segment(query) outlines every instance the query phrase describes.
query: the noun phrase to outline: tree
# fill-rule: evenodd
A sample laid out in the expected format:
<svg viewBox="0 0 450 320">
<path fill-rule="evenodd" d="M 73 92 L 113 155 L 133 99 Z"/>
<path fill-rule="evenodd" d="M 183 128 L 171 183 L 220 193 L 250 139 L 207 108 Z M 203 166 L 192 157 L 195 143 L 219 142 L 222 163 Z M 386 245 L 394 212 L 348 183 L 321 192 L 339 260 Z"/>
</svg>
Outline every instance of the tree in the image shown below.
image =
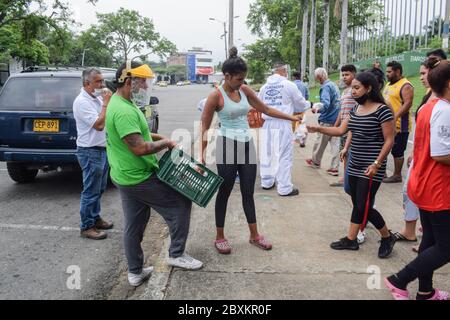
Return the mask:
<svg viewBox="0 0 450 320">
<path fill-rule="evenodd" d="M 329 41 L 330 19 L 330 7 L 331 5 L 330 0 L 324 0 L 323 3 L 323 8 L 325 12 L 324 23 L 324 39 L 323 44 L 324 42 L 323 49 L 323 62 L 322 64 L 324 68 L 328 71 L 329 57 L 330 53 L 329 52 L 329 47 L 330 41 Z"/>
<path fill-rule="evenodd" d="M 283 45 L 280 51 L 284 60 L 288 63 L 294 66 L 298 66 L 300 60 L 300 70 L 306 70 L 306 62 L 304 69 L 301 65 L 301 58 L 305 59 L 306 53 L 302 55 L 302 51 L 306 49 L 307 45 L 303 44 L 305 35 L 308 38 L 307 29 L 304 24 L 308 22 L 308 17 L 312 12 L 312 5 L 307 6 L 313 0 L 255 0 L 251 7 L 251 11 L 247 18 L 247 24 L 252 32 L 262 37 L 277 37 Z M 348 0 L 331 0 L 327 0 L 330 4 L 330 8 L 334 1 L 335 5 L 335 14 L 329 16 L 329 32 L 325 32 L 326 25 L 325 20 L 325 14 L 318 14 L 315 20 L 316 32 L 315 41 L 313 42 L 314 50 L 314 57 L 309 61 L 314 63 L 314 65 L 322 65 L 324 52 L 326 48 L 326 42 L 325 35 L 329 36 L 329 47 L 335 51 L 329 51 L 328 57 L 329 61 L 328 63 L 330 70 L 336 69 L 340 63 L 340 50 L 346 51 L 346 44 L 341 35 L 342 28 L 350 30 L 360 27 L 368 28 L 367 21 L 368 17 L 377 12 L 377 8 L 380 7 L 378 0 L 356 0 L 348 2 L 348 21 L 341 23 L 340 11 Z M 321 7 L 326 0 L 321 0 L 315 0 L 316 8 Z M 346 15 L 342 11 L 342 19 L 345 19 Z M 342 42 L 345 46 L 345 49 L 339 46 Z M 310 38 L 312 30 L 308 30 Z M 335 15 L 337 10 L 340 15 Z M 303 26 L 301 20 L 303 15 Z M 302 42 L 301 46 L 298 45 Z"/>
<path fill-rule="evenodd" d="M 245 46 L 245 52 L 244 57 L 247 61 L 249 68 L 248 77 L 253 80 L 253 83 L 263 83 L 265 79 L 267 73 L 271 68 L 274 64 L 282 60 L 282 56 L 280 50 L 281 42 L 276 38 L 268 38 L 266 39 L 259 40 L 254 44 Z"/>
<path fill-rule="evenodd" d="M 28 63 L 34 64 L 49 63 L 49 57 L 51 53 L 61 41 L 55 41 L 55 45 L 49 49 L 45 43 L 45 39 L 51 32 L 54 40 L 60 40 L 65 37 L 68 26 L 74 23 L 67 3 L 60 0 L 54 0 L 51 4 L 52 13 L 48 16 L 48 1 L 42 0 L 0 0 L 0 34 L 9 34 L 11 38 L 7 41 L 0 41 L 0 50 L 6 52 L 4 56 L 22 59 L 25 67 Z M 67 47 L 64 43 L 62 47 Z"/>
<path fill-rule="evenodd" d="M 302 5 L 301 7 L 303 11 L 302 32 L 301 53 L 301 63 L 300 68 L 301 72 L 301 76 L 302 82 L 305 78 L 306 72 L 307 50 L 308 27 L 309 0 L 307 0 L 302 0 Z"/>
<path fill-rule="evenodd" d="M 311 13 L 310 34 L 310 52 L 309 73 L 309 83 L 311 87 L 314 87 L 315 83 L 314 75 L 315 65 L 315 60 L 316 32 L 317 27 L 316 8 L 316 0 L 312 0 L 311 5 Z"/>
<path fill-rule="evenodd" d="M 336 1 L 335 12 L 335 16 L 337 17 L 341 16 L 341 27 L 340 50 L 340 66 L 346 65 L 347 61 L 347 46 L 348 24 L 348 7 L 349 3 L 348 0 L 338 0 Z M 341 4 L 342 2 L 342 6 L 341 8 Z"/>
<path fill-rule="evenodd" d="M 84 31 L 76 37 L 69 60 L 69 64 L 77 66 L 82 66 L 82 61 L 83 51 L 85 54 L 84 66 L 110 67 L 116 67 L 123 61 L 114 61 L 113 55 L 113 51 L 107 46 L 99 32 L 98 27 L 93 26 Z"/>
<path fill-rule="evenodd" d="M 120 8 L 117 13 L 97 14 L 99 22 L 98 31 L 104 36 L 106 45 L 115 52 L 115 58 L 118 60 L 127 60 L 135 57 L 130 57 L 130 54 L 140 55 L 143 50 L 149 50 L 144 56 L 154 53 L 162 57 L 166 56 L 171 53 L 176 51 L 176 47 L 173 43 L 166 39 L 161 37 L 155 30 L 153 22 L 150 18 L 140 16 L 137 11 Z"/>
</svg>

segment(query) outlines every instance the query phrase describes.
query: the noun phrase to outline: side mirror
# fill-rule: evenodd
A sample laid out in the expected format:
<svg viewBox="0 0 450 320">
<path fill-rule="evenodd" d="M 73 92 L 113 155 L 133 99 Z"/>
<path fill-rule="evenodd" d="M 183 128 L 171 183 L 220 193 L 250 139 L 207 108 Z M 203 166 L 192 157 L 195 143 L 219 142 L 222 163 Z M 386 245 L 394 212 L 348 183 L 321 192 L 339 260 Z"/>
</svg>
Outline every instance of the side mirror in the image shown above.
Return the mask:
<svg viewBox="0 0 450 320">
<path fill-rule="evenodd" d="M 157 97 L 153 97 L 153 95 L 150 99 L 150 105 L 155 105 L 159 104 L 159 99 Z"/>
</svg>

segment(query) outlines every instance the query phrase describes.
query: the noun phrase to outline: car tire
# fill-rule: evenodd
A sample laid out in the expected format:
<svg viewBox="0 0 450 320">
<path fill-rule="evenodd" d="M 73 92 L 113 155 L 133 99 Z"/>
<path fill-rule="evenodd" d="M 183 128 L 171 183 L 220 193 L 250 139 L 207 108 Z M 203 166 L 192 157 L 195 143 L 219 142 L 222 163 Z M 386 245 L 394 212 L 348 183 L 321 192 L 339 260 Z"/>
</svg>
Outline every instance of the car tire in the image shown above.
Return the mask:
<svg viewBox="0 0 450 320">
<path fill-rule="evenodd" d="M 16 163 L 9 163 L 8 161 L 7 166 L 7 170 L 9 175 L 12 180 L 18 183 L 28 183 L 34 181 L 34 180 L 38 173 L 38 169 L 27 169 L 25 165 Z"/>
</svg>

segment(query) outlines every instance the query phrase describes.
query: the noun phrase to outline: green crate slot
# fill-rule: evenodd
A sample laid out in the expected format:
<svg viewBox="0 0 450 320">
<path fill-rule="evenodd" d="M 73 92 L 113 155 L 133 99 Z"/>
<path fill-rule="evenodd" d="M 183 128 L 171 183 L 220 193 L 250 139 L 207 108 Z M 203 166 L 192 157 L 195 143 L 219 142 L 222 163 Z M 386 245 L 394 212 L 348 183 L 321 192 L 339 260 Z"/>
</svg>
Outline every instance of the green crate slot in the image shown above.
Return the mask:
<svg viewBox="0 0 450 320">
<path fill-rule="evenodd" d="M 217 175 L 203 165 L 195 161 L 193 158 L 186 154 L 181 150 L 175 150 L 171 151 L 167 151 L 159 161 L 159 166 L 160 168 L 157 173 L 157 177 L 162 181 L 201 207 L 206 207 L 211 199 L 217 191 L 223 181 L 223 178 Z M 196 171 L 201 169 L 202 173 Z"/>
</svg>

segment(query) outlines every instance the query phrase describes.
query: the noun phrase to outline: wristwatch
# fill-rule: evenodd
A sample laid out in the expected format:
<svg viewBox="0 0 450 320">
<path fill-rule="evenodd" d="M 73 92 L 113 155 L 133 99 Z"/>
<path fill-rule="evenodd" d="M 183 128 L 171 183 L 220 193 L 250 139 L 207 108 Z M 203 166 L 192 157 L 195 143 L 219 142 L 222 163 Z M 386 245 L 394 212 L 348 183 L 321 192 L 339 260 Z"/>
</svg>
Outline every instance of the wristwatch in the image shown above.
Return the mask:
<svg viewBox="0 0 450 320">
<path fill-rule="evenodd" d="M 374 164 L 378 169 L 381 168 L 382 164 L 377 160 L 376 161 L 375 159 Z"/>
</svg>

